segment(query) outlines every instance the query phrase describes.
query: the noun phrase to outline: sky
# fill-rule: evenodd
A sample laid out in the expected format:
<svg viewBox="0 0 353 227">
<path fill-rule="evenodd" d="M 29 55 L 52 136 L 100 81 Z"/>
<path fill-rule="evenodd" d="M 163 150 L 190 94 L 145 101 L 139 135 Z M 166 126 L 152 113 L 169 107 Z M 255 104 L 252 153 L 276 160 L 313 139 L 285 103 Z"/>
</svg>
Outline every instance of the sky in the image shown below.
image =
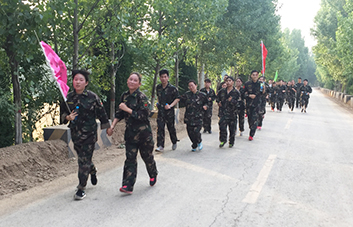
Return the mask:
<svg viewBox="0 0 353 227">
<path fill-rule="evenodd" d="M 321 0 L 278 0 L 278 7 L 279 5 L 278 13 L 281 17 L 281 29 L 289 28 L 291 30 L 296 29 L 300 29 L 302 36 L 305 40 L 305 44 L 311 52 L 312 47 L 316 45 L 316 41 L 310 34 L 310 29 L 314 27 L 314 19 L 320 7 Z"/>
</svg>

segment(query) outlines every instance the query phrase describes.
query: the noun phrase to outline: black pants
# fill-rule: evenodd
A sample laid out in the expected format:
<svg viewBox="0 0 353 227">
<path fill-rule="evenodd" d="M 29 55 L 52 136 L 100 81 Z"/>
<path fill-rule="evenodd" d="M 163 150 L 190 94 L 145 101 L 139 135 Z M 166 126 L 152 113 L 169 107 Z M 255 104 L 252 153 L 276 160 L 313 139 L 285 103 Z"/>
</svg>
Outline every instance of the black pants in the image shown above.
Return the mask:
<svg viewBox="0 0 353 227">
<path fill-rule="evenodd" d="M 192 143 L 192 147 L 193 149 L 197 148 L 197 145 L 202 142 L 201 135 L 200 130 L 201 132 L 202 125 L 191 125 L 187 124 L 187 132 L 190 139 Z"/>
<path fill-rule="evenodd" d="M 227 127 L 229 130 L 229 144 L 234 144 L 237 125 L 237 119 L 225 119 L 223 116 L 219 121 L 219 138 L 220 142 L 227 142 Z"/>
<path fill-rule="evenodd" d="M 160 114 L 158 115 L 157 122 L 157 147 L 162 146 L 160 147 L 164 147 L 165 141 L 165 125 L 167 125 L 167 129 L 168 129 L 171 141 L 174 145 L 177 141 L 177 139 L 175 125 L 175 115 L 173 114 L 165 115 L 165 113 L 162 114 L 164 115 Z"/>
<path fill-rule="evenodd" d="M 78 156 L 78 172 L 79 184 L 77 188 L 80 189 L 84 190 L 87 184 L 87 182 L 89 174 L 94 174 L 97 172 L 95 167 L 92 161 L 93 152 L 95 147 L 95 143 L 91 143 L 89 144 L 74 144 L 74 148 Z"/>
</svg>

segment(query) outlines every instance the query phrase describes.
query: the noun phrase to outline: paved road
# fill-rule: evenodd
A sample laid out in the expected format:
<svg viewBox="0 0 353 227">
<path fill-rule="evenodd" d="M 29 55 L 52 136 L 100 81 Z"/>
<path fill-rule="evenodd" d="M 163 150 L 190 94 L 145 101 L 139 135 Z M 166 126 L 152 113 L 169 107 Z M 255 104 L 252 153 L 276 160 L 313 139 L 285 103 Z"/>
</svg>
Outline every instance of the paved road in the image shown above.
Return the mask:
<svg viewBox="0 0 353 227">
<path fill-rule="evenodd" d="M 153 187 L 148 186 L 148 177 L 143 163 L 140 159 L 138 177 L 133 196 L 126 196 L 119 192 L 122 173 L 122 166 L 100 175 L 97 187 L 88 186 L 87 197 L 82 201 L 73 201 L 73 185 L 48 198 L 42 199 L 11 213 L 0 217 L 0 226 L 157 226 L 242 226 L 246 227 L 257 226 L 353 226 L 353 153 L 351 137 L 353 133 L 353 120 L 352 115 L 326 97 L 319 91 L 315 90 L 311 96 L 308 113 L 304 114 L 297 109 L 290 114 L 285 106 L 283 113 L 267 112 L 263 129 L 256 134 L 253 142 L 248 141 L 246 136 L 236 138 L 235 148 L 218 148 L 218 128 L 216 123 L 213 127 L 213 134 L 203 134 L 204 150 L 190 153 L 190 143 L 188 137 L 179 142 L 177 151 L 166 150 L 162 155 L 155 155 L 159 171 L 158 183 Z"/>
</svg>

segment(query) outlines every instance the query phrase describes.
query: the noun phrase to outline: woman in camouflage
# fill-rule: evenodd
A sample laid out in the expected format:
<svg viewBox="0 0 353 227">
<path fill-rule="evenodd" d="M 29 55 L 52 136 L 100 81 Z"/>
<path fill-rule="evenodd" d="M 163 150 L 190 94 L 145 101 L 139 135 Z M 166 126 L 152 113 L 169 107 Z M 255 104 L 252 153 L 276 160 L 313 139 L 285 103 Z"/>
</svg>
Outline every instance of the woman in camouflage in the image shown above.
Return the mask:
<svg viewBox="0 0 353 227">
<path fill-rule="evenodd" d="M 150 186 L 156 185 L 157 175 L 158 174 L 153 154 L 154 140 L 153 142 L 152 132 L 149 119 L 150 111 L 150 104 L 145 94 L 144 94 L 138 89 L 141 85 L 141 77 L 139 73 L 134 72 L 128 77 L 127 84 L 129 90 L 123 93 L 120 100 L 119 108 L 116 112 L 114 120 L 111 127 L 107 131 L 108 135 L 112 135 L 114 127 L 120 120 L 125 119 L 126 124 L 125 135 L 124 135 L 126 151 L 126 159 L 124 164 L 124 168 L 122 186 L 119 190 L 124 193 L 132 194 L 137 174 L 137 153 L 139 149 L 142 158 L 145 163 L 150 179 Z"/>
</svg>

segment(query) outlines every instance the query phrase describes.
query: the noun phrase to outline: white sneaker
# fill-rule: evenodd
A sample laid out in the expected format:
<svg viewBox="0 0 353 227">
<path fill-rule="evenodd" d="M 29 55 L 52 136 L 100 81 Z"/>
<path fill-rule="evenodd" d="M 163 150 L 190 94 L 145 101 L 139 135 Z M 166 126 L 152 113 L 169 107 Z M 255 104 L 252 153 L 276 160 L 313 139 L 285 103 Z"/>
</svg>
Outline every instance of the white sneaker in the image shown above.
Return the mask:
<svg viewBox="0 0 353 227">
<path fill-rule="evenodd" d="M 161 146 L 159 146 L 159 147 L 154 150 L 160 152 L 164 151 L 164 148 Z"/>
<path fill-rule="evenodd" d="M 177 146 L 177 143 L 176 143 L 172 145 L 172 150 L 176 150 Z"/>
</svg>

